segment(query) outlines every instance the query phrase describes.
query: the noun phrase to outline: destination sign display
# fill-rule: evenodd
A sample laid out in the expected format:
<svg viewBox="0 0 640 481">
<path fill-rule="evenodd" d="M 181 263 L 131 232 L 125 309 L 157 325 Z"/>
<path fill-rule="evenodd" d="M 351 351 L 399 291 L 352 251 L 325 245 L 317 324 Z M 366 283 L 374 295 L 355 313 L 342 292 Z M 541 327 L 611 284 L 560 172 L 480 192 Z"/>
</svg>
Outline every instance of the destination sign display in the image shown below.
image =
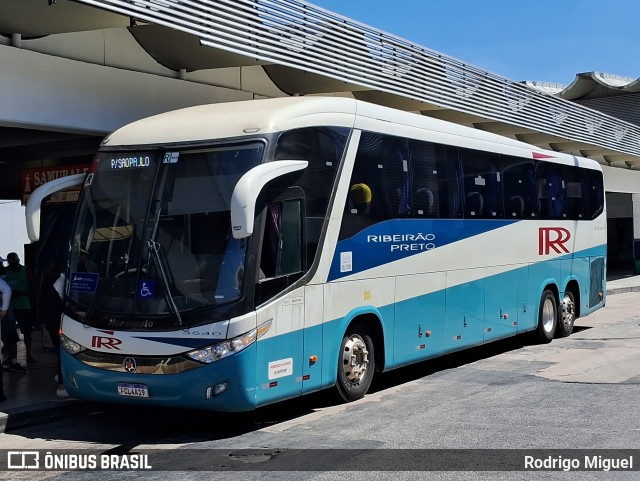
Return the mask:
<svg viewBox="0 0 640 481">
<path fill-rule="evenodd" d="M 126 169 L 145 168 L 151 166 L 151 160 L 150 156 L 140 155 L 142 156 L 131 156 L 115 158 L 110 160 L 110 168 L 116 170 Z"/>
</svg>

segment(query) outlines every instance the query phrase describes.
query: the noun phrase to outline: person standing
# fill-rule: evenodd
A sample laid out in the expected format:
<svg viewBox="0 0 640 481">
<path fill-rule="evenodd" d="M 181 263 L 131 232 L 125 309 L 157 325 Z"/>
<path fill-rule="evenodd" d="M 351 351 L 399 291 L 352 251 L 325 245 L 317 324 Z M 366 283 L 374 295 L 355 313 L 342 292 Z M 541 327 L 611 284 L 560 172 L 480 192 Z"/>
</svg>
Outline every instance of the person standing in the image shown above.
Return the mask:
<svg viewBox="0 0 640 481">
<path fill-rule="evenodd" d="M 94 273 L 99 271 L 95 262 L 89 258 L 89 254 L 87 250 L 81 249 L 79 253 L 79 260 L 76 271 L 79 272 L 90 272 Z"/>
<path fill-rule="evenodd" d="M 20 259 L 17 253 L 12 252 L 7 255 L 8 266 L 6 272 L 6 279 L 12 290 L 11 307 L 20 329 L 23 335 L 26 352 L 27 363 L 32 364 L 37 362 L 32 356 L 32 333 L 34 321 L 34 312 L 32 308 L 31 302 L 34 292 L 34 281 L 33 276 L 29 270 L 24 266 L 20 264 Z"/>
<path fill-rule="evenodd" d="M 0 278 L 0 292 L 1 296 L 0 309 L 0 347 L 2 347 L 2 324 L 6 315 L 8 317 L 11 296 L 12 292 L 10 287 L 8 283 L 4 279 Z M 7 398 L 4 392 L 3 385 L 3 374 L 0 368 L 0 402 L 6 401 Z"/>
<path fill-rule="evenodd" d="M 25 373 L 26 369 L 17 362 L 17 345 L 19 341 L 18 330 L 18 326 L 9 304 L 9 309 L 4 315 L 0 321 L 1 329 L 0 338 L 2 346 L 0 350 L 2 354 L 4 369 L 9 371 Z M 6 277 L 6 269 L 3 263 L 5 260 L 0 258 L 0 278 L 10 287 Z M 11 298 L 10 296 L 9 303 Z"/>
<path fill-rule="evenodd" d="M 60 358 L 60 321 L 62 316 L 63 306 L 62 296 L 64 281 L 64 263 L 61 257 L 57 255 L 52 258 L 52 262 L 50 268 L 43 273 L 39 292 L 40 296 L 39 306 L 41 318 L 50 336 L 55 351 L 57 355 L 57 374 L 56 378 L 58 385 L 56 395 L 59 397 L 69 397 L 63 383 Z"/>
</svg>

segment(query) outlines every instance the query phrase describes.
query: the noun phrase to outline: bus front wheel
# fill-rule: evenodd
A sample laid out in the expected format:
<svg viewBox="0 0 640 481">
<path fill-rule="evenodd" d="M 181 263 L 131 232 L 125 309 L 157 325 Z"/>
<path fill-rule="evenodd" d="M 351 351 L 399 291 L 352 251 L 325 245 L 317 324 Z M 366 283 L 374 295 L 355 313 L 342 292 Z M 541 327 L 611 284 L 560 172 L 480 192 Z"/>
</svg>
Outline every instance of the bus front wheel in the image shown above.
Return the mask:
<svg viewBox="0 0 640 481">
<path fill-rule="evenodd" d="M 369 330 L 361 324 L 356 324 L 348 329 L 342 341 L 338 358 L 337 391 L 343 400 L 349 402 L 362 398 L 368 390 L 373 379 L 375 363 L 374 354 L 374 344 Z"/>
<path fill-rule="evenodd" d="M 542 342 L 550 342 L 554 337 L 557 325 L 558 317 L 558 308 L 555 295 L 551 290 L 545 290 L 542 295 L 539 309 L 538 332 L 540 338 Z"/>
</svg>

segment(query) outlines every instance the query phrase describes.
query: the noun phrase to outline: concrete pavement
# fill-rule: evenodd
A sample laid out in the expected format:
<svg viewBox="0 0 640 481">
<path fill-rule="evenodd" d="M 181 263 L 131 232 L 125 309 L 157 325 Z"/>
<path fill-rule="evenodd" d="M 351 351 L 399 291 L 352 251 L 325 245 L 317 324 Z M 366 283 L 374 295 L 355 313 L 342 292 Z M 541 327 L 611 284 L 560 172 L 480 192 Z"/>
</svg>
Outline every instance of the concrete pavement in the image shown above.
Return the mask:
<svg viewBox="0 0 640 481">
<path fill-rule="evenodd" d="M 99 410 L 101 406 L 94 403 L 68 398 L 62 399 L 56 396 L 57 385 L 54 379 L 56 372 L 56 354 L 44 347 L 40 332 L 35 332 L 32 353 L 37 360 L 37 364 L 27 365 L 24 350 L 19 352 L 19 362 L 27 368 L 27 373 L 4 372 L 4 390 L 8 400 L 0 404 L 0 432 L 10 431 L 28 426 Z M 626 275 L 612 275 L 607 283 L 607 295 L 612 295 L 630 292 L 640 291 L 640 276 Z M 23 347 L 22 343 L 18 344 Z"/>
</svg>

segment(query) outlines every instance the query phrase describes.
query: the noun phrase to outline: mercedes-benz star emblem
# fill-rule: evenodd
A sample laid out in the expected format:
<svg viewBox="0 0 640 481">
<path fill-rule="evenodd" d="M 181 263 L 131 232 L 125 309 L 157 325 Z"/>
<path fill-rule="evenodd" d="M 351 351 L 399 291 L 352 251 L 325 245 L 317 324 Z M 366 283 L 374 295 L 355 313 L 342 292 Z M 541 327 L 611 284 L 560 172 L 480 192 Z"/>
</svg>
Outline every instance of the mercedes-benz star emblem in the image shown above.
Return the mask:
<svg viewBox="0 0 640 481">
<path fill-rule="evenodd" d="M 131 357 L 128 357 L 124 359 L 123 363 L 123 367 L 126 372 L 132 373 L 136 372 L 137 366 L 135 359 Z"/>
</svg>

